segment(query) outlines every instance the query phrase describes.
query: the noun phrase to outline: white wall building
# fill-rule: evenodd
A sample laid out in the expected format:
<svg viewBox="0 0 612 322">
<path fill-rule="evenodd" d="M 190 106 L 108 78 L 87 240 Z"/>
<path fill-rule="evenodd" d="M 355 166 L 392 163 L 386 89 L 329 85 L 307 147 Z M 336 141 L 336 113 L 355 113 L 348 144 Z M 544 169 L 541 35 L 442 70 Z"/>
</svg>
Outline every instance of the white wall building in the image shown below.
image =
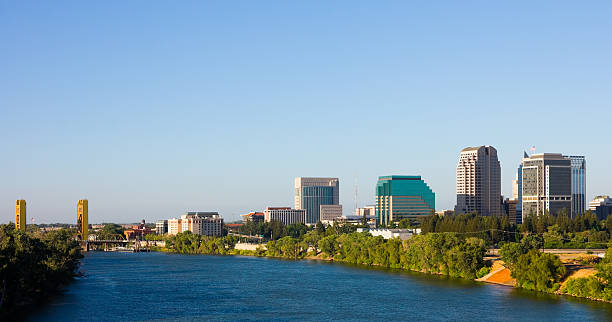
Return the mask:
<svg viewBox="0 0 612 322">
<path fill-rule="evenodd" d="M 168 220 L 168 234 L 171 235 L 186 231 L 191 231 L 193 234 L 209 236 L 222 236 L 224 221 L 218 213 L 214 212 L 188 212 L 179 219 L 175 218 Z"/>
<path fill-rule="evenodd" d="M 366 231 L 370 232 L 374 236 L 380 236 L 384 238 L 384 239 L 399 238 L 402 240 L 406 240 L 410 238 L 414 235 L 420 233 L 420 229 L 371 229 L 357 228 L 357 232 L 361 232 Z"/>
</svg>

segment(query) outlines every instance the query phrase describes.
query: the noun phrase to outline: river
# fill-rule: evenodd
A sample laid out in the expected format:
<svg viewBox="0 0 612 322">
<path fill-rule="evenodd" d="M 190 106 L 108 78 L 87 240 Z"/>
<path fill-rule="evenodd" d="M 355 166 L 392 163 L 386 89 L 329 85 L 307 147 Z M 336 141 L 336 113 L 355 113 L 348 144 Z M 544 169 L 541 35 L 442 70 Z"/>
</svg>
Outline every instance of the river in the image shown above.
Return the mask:
<svg viewBox="0 0 612 322">
<path fill-rule="evenodd" d="M 89 252 L 83 260 L 82 271 L 86 274 L 67 287 L 66 291 L 31 313 L 27 318 L 32 321 L 71 321 L 182 320 L 417 320 L 507 320 L 538 321 L 549 320 L 580 321 L 612 319 L 612 304 L 518 290 L 507 287 L 416 273 L 358 267 L 348 265 L 315 261 L 289 261 L 255 257 L 184 255 L 161 253 L 133 253 Z"/>
</svg>

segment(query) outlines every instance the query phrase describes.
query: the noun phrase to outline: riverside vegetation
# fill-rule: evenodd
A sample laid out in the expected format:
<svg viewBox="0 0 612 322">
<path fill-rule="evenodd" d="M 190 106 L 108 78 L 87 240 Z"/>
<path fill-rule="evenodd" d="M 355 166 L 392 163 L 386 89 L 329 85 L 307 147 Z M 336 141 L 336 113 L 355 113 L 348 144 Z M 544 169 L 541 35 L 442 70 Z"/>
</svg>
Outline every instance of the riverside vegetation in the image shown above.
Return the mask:
<svg viewBox="0 0 612 322">
<path fill-rule="evenodd" d="M 79 242 L 74 240 L 74 230 L 62 229 L 43 234 L 37 231 L 35 227 L 28 226 L 28 232 L 23 232 L 15 229 L 13 224 L 0 225 L 0 272 L 1 284 L 0 307 L 0 317 L 5 317 L 18 310 L 41 301 L 57 291 L 63 286 L 72 281 L 77 274 L 82 256 Z"/>
</svg>

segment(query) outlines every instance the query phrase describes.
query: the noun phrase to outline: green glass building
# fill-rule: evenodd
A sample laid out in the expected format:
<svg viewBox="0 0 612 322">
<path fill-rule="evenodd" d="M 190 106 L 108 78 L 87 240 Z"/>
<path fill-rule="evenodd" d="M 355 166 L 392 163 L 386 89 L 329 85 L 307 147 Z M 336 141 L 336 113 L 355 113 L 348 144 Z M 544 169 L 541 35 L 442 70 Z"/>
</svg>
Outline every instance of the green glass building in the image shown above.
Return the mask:
<svg viewBox="0 0 612 322">
<path fill-rule="evenodd" d="M 386 225 L 392 222 L 396 222 L 404 218 L 417 218 L 421 216 L 431 215 L 435 210 L 435 194 L 425 182 L 421 178 L 421 176 L 401 176 L 394 175 L 379 177 L 376 187 L 376 205 L 375 212 L 377 225 Z"/>
</svg>

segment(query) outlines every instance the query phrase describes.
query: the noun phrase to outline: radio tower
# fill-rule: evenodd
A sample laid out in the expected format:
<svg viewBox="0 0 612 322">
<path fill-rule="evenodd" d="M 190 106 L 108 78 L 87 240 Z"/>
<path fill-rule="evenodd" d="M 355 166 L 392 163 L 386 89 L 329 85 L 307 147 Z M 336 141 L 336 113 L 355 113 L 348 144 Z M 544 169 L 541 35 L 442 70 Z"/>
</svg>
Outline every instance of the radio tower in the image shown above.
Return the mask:
<svg viewBox="0 0 612 322">
<path fill-rule="evenodd" d="M 357 214 L 358 193 L 358 184 L 357 175 L 355 175 L 354 180 L 354 214 Z"/>
</svg>

